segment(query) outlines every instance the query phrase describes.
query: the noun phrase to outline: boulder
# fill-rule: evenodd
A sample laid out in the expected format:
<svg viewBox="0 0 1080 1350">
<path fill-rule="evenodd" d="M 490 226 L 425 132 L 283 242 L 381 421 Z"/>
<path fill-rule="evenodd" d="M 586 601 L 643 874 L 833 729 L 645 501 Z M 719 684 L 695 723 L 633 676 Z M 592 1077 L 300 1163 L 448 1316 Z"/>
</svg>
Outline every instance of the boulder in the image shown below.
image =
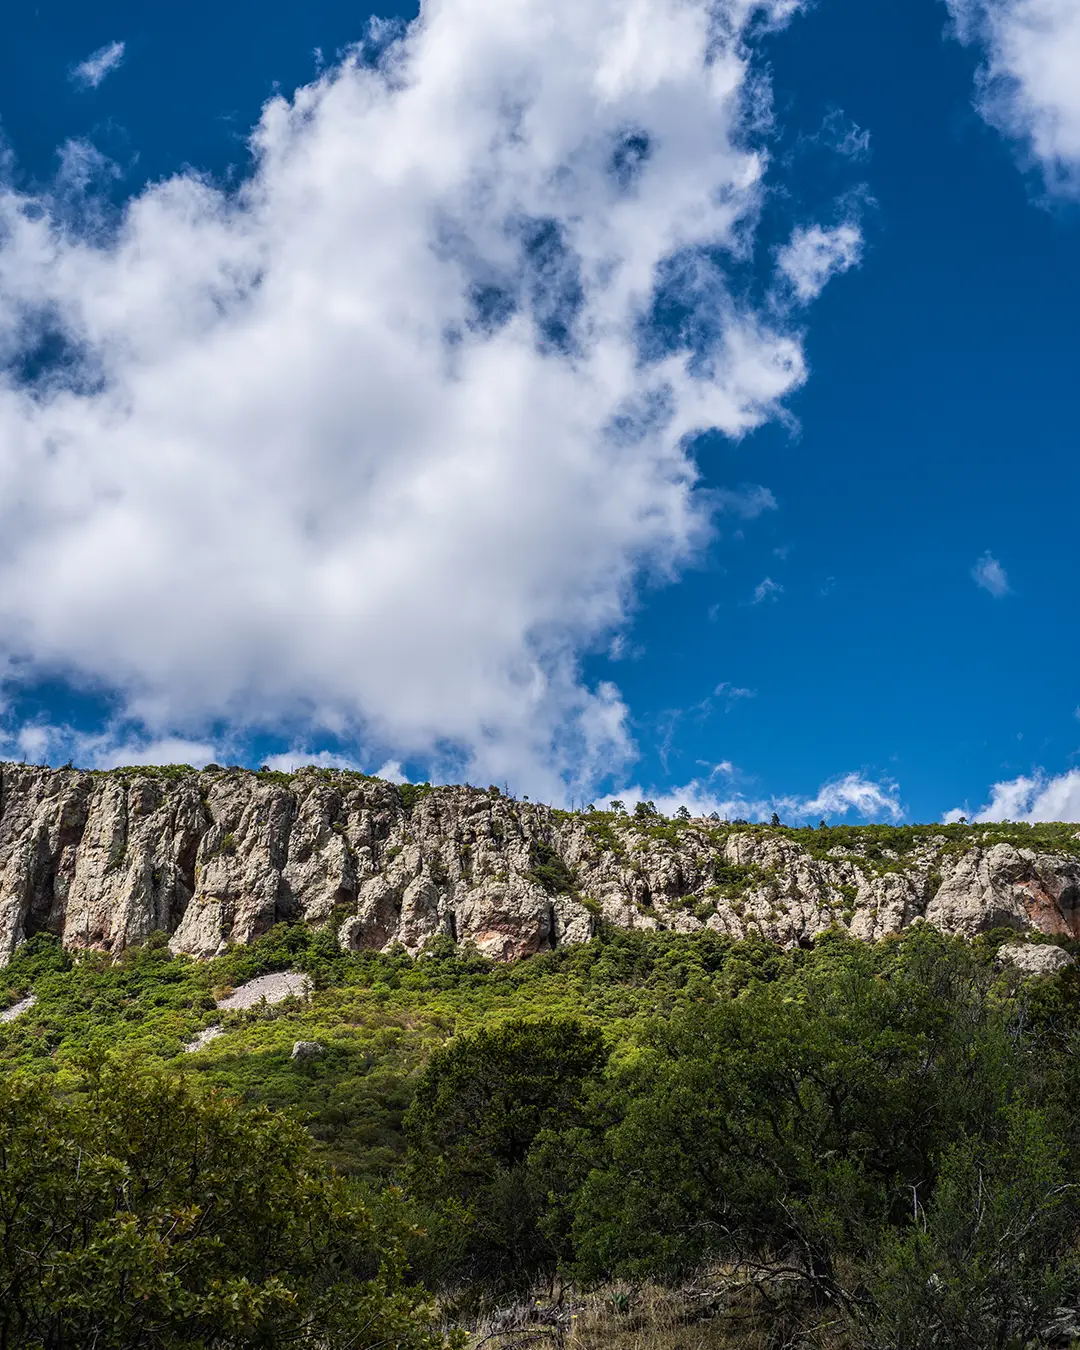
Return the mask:
<svg viewBox="0 0 1080 1350">
<path fill-rule="evenodd" d="M 1074 963 L 1074 958 L 1060 947 L 1054 945 L 1030 943 L 1026 944 L 1008 943 L 1000 949 L 998 956 L 998 964 L 1012 966 L 1025 976 L 1032 977 L 1056 974 Z"/>
</svg>

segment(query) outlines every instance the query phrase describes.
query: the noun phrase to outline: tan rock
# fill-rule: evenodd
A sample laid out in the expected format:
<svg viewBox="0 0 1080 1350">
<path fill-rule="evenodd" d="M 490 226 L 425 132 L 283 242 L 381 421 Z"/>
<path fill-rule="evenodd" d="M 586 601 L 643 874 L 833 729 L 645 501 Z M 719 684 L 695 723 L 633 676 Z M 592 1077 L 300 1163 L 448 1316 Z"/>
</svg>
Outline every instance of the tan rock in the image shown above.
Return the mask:
<svg viewBox="0 0 1080 1350">
<path fill-rule="evenodd" d="M 0 962 L 34 931 L 54 931 L 67 945 L 118 951 L 156 931 L 168 932 L 173 950 L 204 958 L 253 939 L 280 920 L 332 923 L 344 947 L 380 950 L 399 944 L 414 954 L 440 934 L 505 960 L 589 938 L 599 921 L 630 928 L 697 931 L 704 926 L 737 937 L 753 932 L 790 946 L 837 926 L 872 941 L 924 919 L 945 931 L 971 935 L 1003 924 L 1020 931 L 1080 936 L 1080 864 L 1075 857 L 971 839 L 962 850 L 943 836 L 925 839 L 902 858 L 865 858 L 858 846 L 822 851 L 828 841 L 696 820 L 684 825 L 567 813 L 464 786 L 420 792 L 407 810 L 395 785 L 357 775 L 304 770 L 287 778 L 228 769 L 170 775 L 136 770 L 104 775 L 0 765 Z"/>
<path fill-rule="evenodd" d="M 998 955 L 999 964 L 1013 967 L 1029 978 L 1055 974 L 1075 963 L 1074 958 L 1061 948 L 1053 945 L 1045 944 L 1022 944 L 1010 942 L 1000 949 Z"/>
</svg>

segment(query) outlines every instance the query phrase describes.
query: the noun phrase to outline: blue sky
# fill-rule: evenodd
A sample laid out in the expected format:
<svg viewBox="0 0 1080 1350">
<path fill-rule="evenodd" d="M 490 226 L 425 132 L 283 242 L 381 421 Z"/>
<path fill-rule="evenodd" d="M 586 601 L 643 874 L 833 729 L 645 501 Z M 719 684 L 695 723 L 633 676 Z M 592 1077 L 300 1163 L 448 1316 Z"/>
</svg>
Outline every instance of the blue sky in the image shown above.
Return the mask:
<svg viewBox="0 0 1080 1350">
<path fill-rule="evenodd" d="M 1076 402 L 1080 256 L 1080 23 L 1065 0 L 833 0 L 715 4 L 700 3 L 442 0 L 424 13 L 337 6 L 87 7 L 43 1 L 0 19 L 0 124 L 7 146 L 0 251 L 0 650 L 7 756 L 98 764 L 146 759 L 348 763 L 393 774 L 501 782 L 550 801 L 648 797 L 732 814 L 932 820 L 949 811 L 1080 820 L 1080 692 L 1073 518 L 1080 492 Z"/>
</svg>

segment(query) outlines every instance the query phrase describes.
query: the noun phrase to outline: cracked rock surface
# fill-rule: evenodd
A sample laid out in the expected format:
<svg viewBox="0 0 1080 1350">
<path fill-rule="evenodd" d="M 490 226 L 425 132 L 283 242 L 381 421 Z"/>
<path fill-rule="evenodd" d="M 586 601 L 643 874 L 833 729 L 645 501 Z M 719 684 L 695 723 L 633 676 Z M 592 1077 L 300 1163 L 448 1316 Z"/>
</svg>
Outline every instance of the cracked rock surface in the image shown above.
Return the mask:
<svg viewBox="0 0 1080 1350">
<path fill-rule="evenodd" d="M 67 946 L 119 951 L 163 929 L 175 950 L 203 959 L 255 938 L 283 919 L 330 925 L 346 948 L 419 950 L 440 933 L 503 960 L 590 938 L 599 921 L 630 928 L 709 929 L 737 937 L 753 932 L 790 946 L 836 926 L 868 940 L 883 937 L 922 919 L 966 937 L 996 927 L 1080 937 L 1080 862 L 1073 851 L 1048 852 L 998 841 L 974 829 L 962 845 L 930 831 L 901 856 L 800 842 L 794 833 L 704 820 L 639 822 L 606 815 L 573 814 L 466 786 L 404 792 L 388 782 L 343 772 L 304 769 L 290 776 L 233 769 L 89 772 L 0 765 L 0 963 L 34 932 L 56 933 Z"/>
</svg>

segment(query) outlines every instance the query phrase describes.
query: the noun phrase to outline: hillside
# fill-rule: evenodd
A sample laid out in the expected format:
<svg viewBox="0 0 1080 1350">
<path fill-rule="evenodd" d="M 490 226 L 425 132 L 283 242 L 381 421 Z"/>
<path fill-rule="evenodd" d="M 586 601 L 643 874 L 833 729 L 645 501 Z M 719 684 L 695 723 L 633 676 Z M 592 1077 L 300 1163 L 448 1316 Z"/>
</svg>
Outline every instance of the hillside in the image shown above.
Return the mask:
<svg viewBox="0 0 1080 1350">
<path fill-rule="evenodd" d="M 1006 948 L 1060 954 L 1063 969 L 1032 981 L 1001 957 L 1005 930 L 965 942 L 922 924 L 875 944 L 828 932 L 807 949 L 723 936 L 603 929 L 596 939 L 513 962 L 493 962 L 439 938 L 421 955 L 342 951 L 328 929 L 294 923 L 205 962 L 171 954 L 161 933 L 121 954 L 67 950 L 45 933 L 24 942 L 0 977 L 0 1003 L 24 1008 L 0 1033 L 0 1210 L 22 1218 L 0 1241 L 0 1288 L 19 1287 L 19 1304 L 0 1302 L 0 1325 L 14 1346 L 113 1344 L 126 1350 L 405 1345 L 431 1350 L 456 1329 L 474 1349 L 682 1350 L 934 1350 L 941 1346 L 1072 1346 L 1080 1332 L 1080 1133 L 1077 1020 L 1080 969 L 1048 938 Z M 373 1249 L 407 1285 L 371 1286 Z M 273 1004 L 236 995 L 287 983 L 293 995 Z M 65 1331 L 51 1343 L 20 1331 L 21 1320 Z M 316 1203 L 318 1242 L 293 1257 Z M 398 1323 L 387 1337 L 357 1300 Z M 281 1108 L 307 1125 L 315 1151 Z M 147 1308 L 171 1339 L 146 1329 Z M 439 1298 L 434 1325 L 423 1289 Z"/>
<path fill-rule="evenodd" d="M 400 786 L 355 773 L 310 769 L 291 774 L 180 766 L 95 772 L 0 765 L 0 961 L 6 961 L 27 936 L 54 933 L 68 946 L 119 952 L 157 932 L 168 933 L 173 951 L 205 958 L 254 939 L 280 921 L 330 924 L 347 950 L 404 948 L 414 954 L 442 934 L 496 959 L 510 959 L 589 939 L 601 922 L 626 928 L 762 936 L 790 947 L 837 926 L 868 940 L 881 939 L 923 918 L 945 932 L 969 936 L 1001 926 L 1073 937 L 1080 935 L 1080 831 L 1072 825 L 879 826 L 796 829 L 608 810 L 565 811 L 508 797 L 493 788 Z"/>
</svg>

